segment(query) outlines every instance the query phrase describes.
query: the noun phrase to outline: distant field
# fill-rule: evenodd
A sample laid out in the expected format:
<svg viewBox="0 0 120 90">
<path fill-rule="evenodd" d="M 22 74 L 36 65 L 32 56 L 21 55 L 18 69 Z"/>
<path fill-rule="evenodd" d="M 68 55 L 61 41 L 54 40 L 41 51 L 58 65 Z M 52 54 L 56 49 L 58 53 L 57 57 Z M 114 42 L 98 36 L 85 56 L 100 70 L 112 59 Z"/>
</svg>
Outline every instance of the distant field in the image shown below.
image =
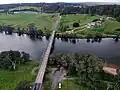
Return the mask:
<svg viewBox="0 0 120 90">
<path fill-rule="evenodd" d="M 33 68 L 36 64 L 36 62 L 31 62 L 33 61 L 29 62 L 24 65 L 19 66 L 18 70 L 14 71 L 2 70 L 0 68 L 0 90 L 15 90 L 16 85 L 21 81 L 27 80 L 30 81 L 34 81 L 35 80 L 35 76 L 32 75 L 31 72 Z"/>
<path fill-rule="evenodd" d="M 32 7 L 28 6 L 20 6 L 22 7 L 18 7 L 9 9 L 9 11 L 18 10 L 30 9 L 34 9 L 38 11 L 41 11 L 41 8 L 40 7 L 36 7 L 30 6 Z"/>
<path fill-rule="evenodd" d="M 7 14 L 1 14 L 0 17 L 0 25 L 11 25 L 16 28 L 20 27 L 21 28 L 25 28 L 26 31 L 28 24 L 33 23 L 34 23 L 37 28 L 43 30 L 43 32 L 45 28 L 48 30 L 52 30 L 54 21 L 55 20 L 54 13 L 53 15 L 51 14 L 34 14 L 28 13 L 24 14 L 26 13 L 22 14 L 23 13 L 19 14 L 15 14 L 11 15 L 12 14 L 5 15 Z"/>
<path fill-rule="evenodd" d="M 88 14 L 79 14 L 75 15 L 62 15 L 61 22 L 59 23 L 62 23 L 64 25 L 72 26 L 74 22 L 78 22 L 80 25 L 80 27 L 74 28 L 70 31 L 74 30 L 73 31 L 72 33 L 76 33 L 78 36 L 81 35 L 85 35 L 92 34 L 94 35 L 96 33 L 100 33 L 106 35 L 115 35 L 120 34 L 120 31 L 116 31 L 116 29 L 120 29 L 120 22 L 119 22 L 115 20 L 107 20 L 107 16 L 102 16 L 96 15 L 92 16 Z M 104 18 L 105 20 L 105 21 L 102 26 L 95 28 L 86 28 L 83 26 L 88 25 L 88 23 L 93 21 L 95 19 L 101 19 L 99 18 Z"/>
<path fill-rule="evenodd" d="M 62 15 L 61 22 L 62 23 L 68 25 L 72 25 L 74 21 L 75 22 L 79 22 L 81 26 L 82 25 L 87 24 L 87 23 L 92 21 L 93 20 L 104 16 L 99 16 L 97 15 L 93 16 L 86 14 L 79 14 L 75 15 L 71 14 L 73 15 Z"/>
</svg>

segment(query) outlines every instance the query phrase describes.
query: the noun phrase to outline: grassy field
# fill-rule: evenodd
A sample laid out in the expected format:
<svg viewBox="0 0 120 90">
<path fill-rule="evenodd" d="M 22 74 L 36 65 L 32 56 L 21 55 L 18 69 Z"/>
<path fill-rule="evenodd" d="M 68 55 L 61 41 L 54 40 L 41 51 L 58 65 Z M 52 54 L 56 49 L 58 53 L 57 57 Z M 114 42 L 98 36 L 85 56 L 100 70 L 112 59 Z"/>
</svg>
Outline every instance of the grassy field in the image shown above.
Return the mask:
<svg viewBox="0 0 120 90">
<path fill-rule="evenodd" d="M 62 88 L 60 89 L 56 89 L 59 90 L 86 90 L 86 88 L 80 85 L 76 84 L 74 80 L 66 80 L 62 82 Z"/>
<path fill-rule="evenodd" d="M 31 72 L 33 68 L 37 63 L 38 62 L 33 61 L 29 61 L 31 62 L 28 62 L 24 65 L 19 66 L 19 68 L 15 71 L 1 70 L 0 68 L 0 90 L 14 90 L 16 86 L 19 82 L 24 80 L 33 81 L 35 80 L 35 76 L 31 74 Z"/>
<path fill-rule="evenodd" d="M 95 19 L 103 17 L 104 16 L 101 16 L 97 15 L 93 16 L 86 14 L 79 14 L 75 15 L 71 14 L 73 15 L 62 15 L 61 22 L 62 23 L 66 25 L 72 25 L 74 21 L 75 22 L 79 22 L 81 26 L 82 25 L 87 24 L 89 22 L 90 22 Z"/>
<path fill-rule="evenodd" d="M 21 28 L 25 28 L 25 31 L 27 29 L 28 25 L 28 24 L 33 23 L 34 23 L 37 28 L 43 30 L 43 32 L 45 28 L 48 30 L 52 30 L 55 19 L 54 14 L 53 15 L 49 14 L 31 14 L 25 13 L 27 14 L 18 14 L 10 15 L 12 14 L 5 15 L 7 14 L 1 14 L 0 17 L 0 25 L 11 25 L 16 28 L 20 27 Z"/>
<path fill-rule="evenodd" d="M 107 21 L 105 24 L 105 32 L 108 33 L 106 32 L 110 33 L 114 33 L 116 29 L 120 28 L 120 22 L 114 21 Z M 119 31 L 119 33 L 120 33 L 120 32 Z"/>
<path fill-rule="evenodd" d="M 120 34 L 120 31 L 116 31 L 116 29 L 120 28 L 120 22 L 118 22 L 115 20 L 107 20 L 107 17 L 106 16 L 102 16 L 96 15 L 92 16 L 88 14 L 79 14 L 75 15 L 63 15 L 61 19 L 61 20 L 60 24 L 61 23 L 64 25 L 72 26 L 74 22 L 78 22 L 80 25 L 80 27 L 74 28 L 70 31 L 74 31 L 71 33 L 74 33 L 78 35 L 78 36 L 81 35 L 85 35 L 99 33 L 106 35 L 112 35 L 110 36 Z M 96 28 L 97 27 L 93 28 L 95 27 L 88 28 L 83 27 L 88 24 L 88 23 L 93 21 L 95 19 L 101 19 L 99 18 L 104 18 L 105 20 L 105 21 L 101 26 Z"/>
</svg>

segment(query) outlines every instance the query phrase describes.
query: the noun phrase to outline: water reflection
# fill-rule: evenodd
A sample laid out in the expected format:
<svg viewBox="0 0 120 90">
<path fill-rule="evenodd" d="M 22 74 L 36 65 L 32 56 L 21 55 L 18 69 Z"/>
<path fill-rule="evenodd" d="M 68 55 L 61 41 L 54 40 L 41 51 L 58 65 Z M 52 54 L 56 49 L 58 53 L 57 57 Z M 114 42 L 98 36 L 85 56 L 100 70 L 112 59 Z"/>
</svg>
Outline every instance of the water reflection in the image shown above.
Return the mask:
<svg viewBox="0 0 120 90">
<path fill-rule="evenodd" d="M 73 52 L 88 53 L 94 54 L 96 55 L 103 59 L 108 61 L 109 62 L 117 64 L 120 64 L 120 44 L 119 40 L 116 44 L 115 41 L 115 40 L 111 38 L 105 38 L 103 39 L 101 38 L 95 41 L 94 39 L 69 39 L 67 40 L 62 38 L 61 40 L 56 38 L 54 53 L 61 52 L 67 53 L 68 52 Z"/>
<path fill-rule="evenodd" d="M 0 46 L 1 44 L 0 48 L 0 52 L 2 51 L 6 51 L 12 49 L 10 50 L 15 50 L 24 51 L 30 54 L 31 58 L 32 59 L 39 60 L 42 54 L 45 49 L 48 42 L 48 41 L 45 36 L 37 38 L 28 36 L 29 35 L 24 34 L 20 36 L 18 34 L 14 33 L 11 35 L 5 35 L 4 31 L 3 33 L 0 33 Z"/>
<path fill-rule="evenodd" d="M 64 52 L 64 53 L 69 52 L 78 52 L 83 53 L 85 52 L 97 55 L 98 56 L 103 59 L 116 64 L 120 64 L 120 42 L 118 38 L 117 41 L 114 37 L 114 39 L 110 38 L 102 39 L 103 38 L 96 39 L 98 40 L 91 38 L 84 39 L 80 39 L 70 38 L 72 39 L 66 38 L 56 38 L 53 45 L 52 49 L 53 53 Z M 24 51 L 30 54 L 32 59 L 39 60 L 44 50 L 45 50 L 48 43 L 49 37 L 42 36 L 36 37 L 31 37 L 25 34 L 24 34 L 20 36 L 18 34 L 14 33 L 11 35 L 5 35 L 4 31 L 3 33 L 0 33 L 0 53 L 1 51 L 12 50 L 17 50 Z"/>
<path fill-rule="evenodd" d="M 81 42 L 80 41 L 80 39 L 76 39 L 72 38 L 74 39 L 64 38 L 56 38 L 56 40 L 61 40 L 63 42 L 68 42 L 74 44 Z M 102 38 L 94 39 L 95 38 L 90 39 L 92 38 L 88 38 L 83 40 L 86 40 L 87 43 L 100 43 L 102 40 Z"/>
<path fill-rule="evenodd" d="M 115 38 L 115 39 L 116 44 L 119 40 L 118 38 Z"/>
</svg>

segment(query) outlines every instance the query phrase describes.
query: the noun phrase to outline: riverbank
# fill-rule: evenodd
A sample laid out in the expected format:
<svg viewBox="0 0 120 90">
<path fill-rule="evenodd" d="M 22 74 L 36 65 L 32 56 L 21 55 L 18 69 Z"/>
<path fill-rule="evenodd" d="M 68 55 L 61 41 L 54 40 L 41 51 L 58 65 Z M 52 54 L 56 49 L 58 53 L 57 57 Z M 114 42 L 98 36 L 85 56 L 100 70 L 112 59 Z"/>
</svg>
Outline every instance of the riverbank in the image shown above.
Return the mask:
<svg viewBox="0 0 120 90">
<path fill-rule="evenodd" d="M 93 15 L 93 16 L 89 14 L 79 14 L 75 15 L 71 14 L 72 15 L 61 15 L 61 18 L 60 25 L 59 25 L 57 33 L 60 35 L 58 36 L 67 37 L 72 38 L 70 37 L 79 38 L 86 38 L 90 37 L 91 38 L 95 37 L 106 38 L 113 38 L 115 37 L 120 38 L 120 25 L 119 27 L 120 22 L 119 22 L 114 18 L 110 17 L 113 19 L 109 19 L 109 17 L 102 15 L 104 16 L 97 15 Z"/>
<path fill-rule="evenodd" d="M 10 71 L 2 69 L 0 69 L 0 90 L 15 90 L 15 89 L 17 85 L 20 81 L 25 81 L 23 80 L 30 81 L 32 83 L 33 83 L 36 77 L 36 76 L 31 73 L 32 69 L 37 65 L 38 65 L 38 61 L 28 61 L 30 62 L 26 62 L 26 64 L 22 65 L 20 65 L 18 69 L 15 71 Z"/>
<path fill-rule="evenodd" d="M 57 38 L 56 37 L 53 51 L 53 55 L 55 53 L 65 53 L 69 52 L 76 53 L 89 53 L 94 54 L 101 58 L 102 58 L 108 62 L 108 63 L 119 64 L 120 64 L 120 55 L 119 57 L 120 50 L 119 45 L 120 47 L 120 40 L 117 42 L 115 42 L 115 39 L 111 38 L 104 38 L 99 41 L 101 42 L 97 42 L 91 39 L 84 39 L 68 38 Z M 30 36 L 23 34 L 25 35 L 18 36 L 18 35 L 14 33 L 11 35 L 7 35 L 4 33 L 0 33 L 0 44 L 1 42 L 0 52 L 5 51 L 12 50 L 16 50 L 25 51 L 25 52 L 30 54 L 31 61 L 32 60 L 39 60 L 42 54 L 46 48 L 47 44 L 48 44 L 49 38 L 45 37 L 35 38 L 31 38 Z"/>
<path fill-rule="evenodd" d="M 55 18 L 55 14 L 39 14 L 41 13 L 35 14 L 24 13 L 14 14 L 7 14 L 7 16 L 4 12 L 3 14 L 0 14 L 0 26 L 4 27 L 5 26 L 10 26 L 14 28 L 14 32 L 15 31 L 19 30 L 17 29 L 20 28 L 20 30 L 27 31 L 29 24 L 34 24 L 35 26 L 38 30 L 42 30 L 43 32 L 46 31 L 51 31 L 53 30 L 53 26 Z"/>
<path fill-rule="evenodd" d="M 70 33 L 72 34 L 64 33 L 56 33 L 56 37 L 61 38 L 77 38 L 81 39 L 94 38 L 120 38 L 120 35 L 116 35 L 108 34 L 93 34 L 89 35 L 85 34 L 87 35 L 82 34 Z"/>
<path fill-rule="evenodd" d="M 120 37 L 120 35 L 109 35 L 105 34 L 102 36 L 97 36 L 95 35 L 91 36 L 76 34 L 70 34 L 60 33 L 56 33 L 55 36 L 56 38 L 67 39 L 87 39 L 88 43 L 91 38 L 93 41 L 98 41 L 98 42 L 102 40 L 103 39 L 108 38 L 112 38 L 116 41 L 119 41 Z M 15 31 L 10 34 L 9 34 L 4 31 L 0 32 L 1 33 L 5 33 L 7 35 L 18 34 L 16 35 L 21 36 L 26 35 L 31 37 L 29 38 L 35 38 L 40 39 L 45 36 L 48 41 L 50 39 L 48 38 L 52 35 L 49 33 L 44 33 L 40 35 L 41 34 L 30 34 L 27 32 L 19 32 Z"/>
</svg>

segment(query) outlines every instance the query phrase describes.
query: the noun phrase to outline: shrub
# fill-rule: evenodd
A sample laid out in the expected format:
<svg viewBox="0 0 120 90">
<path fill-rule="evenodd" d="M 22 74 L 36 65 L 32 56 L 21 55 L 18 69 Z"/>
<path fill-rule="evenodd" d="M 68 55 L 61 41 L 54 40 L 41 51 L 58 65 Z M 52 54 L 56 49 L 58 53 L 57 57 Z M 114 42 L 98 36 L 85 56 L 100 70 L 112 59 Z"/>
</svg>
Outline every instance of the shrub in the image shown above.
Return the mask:
<svg viewBox="0 0 120 90">
<path fill-rule="evenodd" d="M 73 27 L 79 27 L 79 23 L 75 22 L 73 23 Z"/>
<path fill-rule="evenodd" d="M 31 90 L 31 86 L 29 81 L 20 81 L 16 87 L 15 90 Z"/>
</svg>

